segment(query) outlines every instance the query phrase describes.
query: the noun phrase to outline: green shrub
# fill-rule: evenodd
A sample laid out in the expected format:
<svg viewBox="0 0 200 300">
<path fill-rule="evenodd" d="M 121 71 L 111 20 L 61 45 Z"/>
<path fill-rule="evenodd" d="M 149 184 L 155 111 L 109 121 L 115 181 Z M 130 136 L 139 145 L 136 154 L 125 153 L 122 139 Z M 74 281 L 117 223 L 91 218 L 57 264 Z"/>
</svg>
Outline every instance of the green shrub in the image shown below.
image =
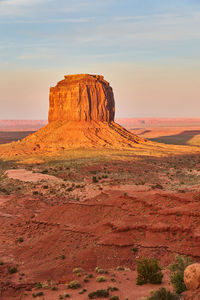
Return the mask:
<svg viewBox="0 0 200 300">
<path fill-rule="evenodd" d="M 120 266 L 119 266 L 115 269 L 119 271 L 124 271 L 126 269 L 124 267 Z"/>
<path fill-rule="evenodd" d="M 44 169 L 44 170 L 40 172 L 43 174 L 47 174 L 48 173 L 48 169 Z"/>
<path fill-rule="evenodd" d="M 110 291 L 114 292 L 112 291 L 117 291 L 120 290 L 116 287 L 111 287 L 109 286 L 107 290 Z"/>
<path fill-rule="evenodd" d="M 134 247 L 131 249 L 135 254 L 138 250 L 138 248 Z"/>
<path fill-rule="evenodd" d="M 110 295 L 108 290 L 105 290 L 101 289 L 103 290 L 98 290 L 94 292 L 89 293 L 88 295 L 89 299 L 104 298 L 108 298 Z"/>
<path fill-rule="evenodd" d="M 106 280 L 107 279 L 103 276 L 98 276 L 97 278 L 96 276 L 96 281 L 99 282 L 105 282 Z"/>
<path fill-rule="evenodd" d="M 114 295 L 115 296 L 112 296 L 108 299 L 111 300 L 119 300 L 119 297 Z"/>
<path fill-rule="evenodd" d="M 171 270 L 170 276 L 170 280 L 175 292 L 179 294 L 186 290 L 186 287 L 184 281 L 184 272 L 185 268 L 193 263 L 192 259 L 189 257 L 182 255 L 183 256 L 179 255 L 175 257 L 175 262 L 169 266 L 170 272 Z"/>
<path fill-rule="evenodd" d="M 44 295 L 44 293 L 43 292 L 39 292 L 37 293 L 33 293 L 32 296 L 34 298 L 39 297 Z"/>
<path fill-rule="evenodd" d="M 104 274 L 107 272 L 105 270 L 99 267 L 96 267 L 95 270 L 96 273 L 100 274 Z"/>
<path fill-rule="evenodd" d="M 44 287 L 43 286 L 42 283 L 38 282 L 36 282 L 35 285 L 35 289 L 39 289 Z"/>
<path fill-rule="evenodd" d="M 84 272 L 84 269 L 83 269 L 79 267 L 73 269 L 73 273 L 80 273 Z"/>
<path fill-rule="evenodd" d="M 81 287 L 81 283 L 80 285 L 79 281 L 73 280 L 75 281 L 71 281 L 71 282 L 67 284 L 67 287 L 73 289 L 77 289 Z"/>
<path fill-rule="evenodd" d="M 178 300 L 179 298 L 178 296 L 170 291 L 168 291 L 164 288 L 160 288 L 160 289 L 154 292 L 153 291 L 151 296 L 146 299 L 148 300 Z"/>
<path fill-rule="evenodd" d="M 80 294 L 84 294 L 87 290 L 86 289 L 82 289 L 79 293 Z"/>
<path fill-rule="evenodd" d="M 12 274 L 19 272 L 18 271 L 17 267 L 12 267 L 8 266 L 7 268 L 9 273 Z"/>
<path fill-rule="evenodd" d="M 140 260 L 137 260 L 137 270 L 138 274 L 137 279 L 137 285 L 142 285 L 148 283 L 156 284 L 160 284 L 162 281 L 163 275 L 160 267 L 157 260 L 153 258 L 154 259 L 152 259 L 144 257 Z"/>
<path fill-rule="evenodd" d="M 33 195 L 38 195 L 40 193 L 37 191 L 33 191 Z"/>
<path fill-rule="evenodd" d="M 87 275 L 85 275 L 83 279 L 84 282 L 89 282 L 89 276 Z"/>
<path fill-rule="evenodd" d="M 97 177 L 95 176 L 93 176 L 92 181 L 93 179 L 93 183 L 97 183 L 98 181 Z"/>
<path fill-rule="evenodd" d="M 44 189 L 48 189 L 48 185 L 44 185 L 43 188 Z"/>
</svg>

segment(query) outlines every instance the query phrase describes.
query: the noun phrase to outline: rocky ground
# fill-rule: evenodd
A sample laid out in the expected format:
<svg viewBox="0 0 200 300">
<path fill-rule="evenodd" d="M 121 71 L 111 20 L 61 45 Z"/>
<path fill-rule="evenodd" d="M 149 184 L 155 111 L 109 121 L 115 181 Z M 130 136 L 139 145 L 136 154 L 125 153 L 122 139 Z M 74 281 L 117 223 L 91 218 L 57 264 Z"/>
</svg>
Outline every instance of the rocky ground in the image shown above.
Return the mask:
<svg viewBox="0 0 200 300">
<path fill-rule="evenodd" d="M 171 288 L 168 284 L 169 280 L 169 272 L 167 268 L 177 254 L 184 254 L 192 257 L 194 261 L 200 261 L 199 245 L 200 241 L 200 186 L 200 155 L 195 153 L 188 155 L 174 155 L 169 157 L 138 156 L 130 152 L 106 152 L 102 155 L 95 151 L 85 155 L 83 151 L 77 151 L 55 158 L 47 159 L 43 157 L 43 162 L 34 162 L 34 158 L 29 158 L 28 165 L 26 159 L 15 161 L 1 161 L 0 168 L 1 172 L 0 191 L 0 275 L 1 299 L 31 299 L 35 296 L 39 299 L 61 299 L 68 293 L 72 299 L 89 299 L 88 294 L 98 289 L 113 287 L 118 288 L 110 291 L 110 295 L 118 295 L 121 300 L 135 300 L 149 295 L 151 290 L 157 289 L 161 286 L 146 285 L 139 288 L 136 284 L 136 259 L 144 256 L 157 258 L 163 267 L 165 273 L 163 286 Z M 96 277 L 100 276 L 95 271 L 95 267 L 101 267 L 106 271 L 105 282 L 96 282 Z M 65 284 L 73 280 L 77 280 L 82 284 L 80 288 L 73 290 L 67 288 Z M 74 267 L 84 269 L 78 274 L 73 272 Z M 89 278 L 85 281 L 86 273 Z"/>
</svg>

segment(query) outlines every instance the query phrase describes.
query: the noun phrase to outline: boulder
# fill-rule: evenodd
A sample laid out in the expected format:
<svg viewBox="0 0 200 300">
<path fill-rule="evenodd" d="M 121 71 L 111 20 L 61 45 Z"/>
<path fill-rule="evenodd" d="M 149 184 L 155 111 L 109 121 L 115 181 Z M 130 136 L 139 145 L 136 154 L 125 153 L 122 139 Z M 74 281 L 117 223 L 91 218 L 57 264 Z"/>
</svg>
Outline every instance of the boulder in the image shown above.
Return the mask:
<svg viewBox="0 0 200 300">
<path fill-rule="evenodd" d="M 195 264 L 190 265 L 185 269 L 184 274 L 184 281 L 186 286 L 188 290 L 195 290 L 199 288 L 200 286 L 200 265 L 199 263 L 195 263 Z"/>
</svg>

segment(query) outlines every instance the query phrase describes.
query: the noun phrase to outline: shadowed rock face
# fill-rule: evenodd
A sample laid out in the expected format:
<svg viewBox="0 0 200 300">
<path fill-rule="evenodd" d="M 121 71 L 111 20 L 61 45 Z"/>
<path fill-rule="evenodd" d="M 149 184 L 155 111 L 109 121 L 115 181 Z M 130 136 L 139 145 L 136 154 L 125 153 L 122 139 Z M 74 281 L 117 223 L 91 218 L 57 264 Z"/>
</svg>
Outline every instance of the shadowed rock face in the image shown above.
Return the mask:
<svg viewBox="0 0 200 300">
<path fill-rule="evenodd" d="M 115 105 L 113 91 L 108 82 L 104 80 L 104 76 L 84 74 L 80 74 L 78 75 L 71 75 L 65 76 L 65 79 L 61 81 L 54 87 L 50 88 L 50 100 L 49 111 L 49 123 L 60 120 L 65 121 L 97 121 L 110 122 L 114 121 Z"/>
</svg>

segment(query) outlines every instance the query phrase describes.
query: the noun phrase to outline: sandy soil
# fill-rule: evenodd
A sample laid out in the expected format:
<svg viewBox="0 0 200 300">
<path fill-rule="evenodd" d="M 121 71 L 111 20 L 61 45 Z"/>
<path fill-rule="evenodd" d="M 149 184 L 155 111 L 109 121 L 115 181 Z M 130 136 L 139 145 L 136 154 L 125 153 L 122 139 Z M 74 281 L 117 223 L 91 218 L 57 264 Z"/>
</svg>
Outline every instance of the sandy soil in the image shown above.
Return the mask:
<svg viewBox="0 0 200 300">
<path fill-rule="evenodd" d="M 143 286 L 137 286 L 136 281 L 137 273 L 134 271 L 117 271 L 112 269 L 107 271 L 110 274 L 104 275 L 107 281 L 103 282 L 96 282 L 96 277 L 98 277 L 98 274 L 94 272 L 90 272 L 93 276 L 93 278 L 89 279 L 89 282 L 85 283 L 83 279 L 84 278 L 84 274 L 80 277 L 78 279 L 76 275 L 72 276 L 72 280 L 77 280 L 81 283 L 81 287 L 75 290 L 67 288 L 67 284 L 57 284 L 52 286 L 58 289 L 53 291 L 51 287 L 48 288 L 32 289 L 32 291 L 25 291 L 25 295 L 21 296 L 17 296 L 20 294 L 16 291 L 16 296 L 19 299 L 33 299 L 32 294 L 37 293 L 39 291 L 45 294 L 37 299 L 51 300 L 58 299 L 61 294 L 64 300 L 66 294 L 70 295 L 70 299 L 77 300 L 88 300 L 88 294 L 94 291 L 101 289 L 106 289 L 110 286 L 111 287 L 117 287 L 119 291 L 111 291 L 110 296 L 118 295 L 119 299 L 124 299 L 135 300 L 140 299 L 145 296 L 149 296 L 152 291 L 156 290 L 161 287 L 168 288 L 169 279 L 166 273 L 163 279 L 163 283 L 161 285 L 157 285 L 147 284 Z M 9 293 L 1 298 L 3 300 L 10 300 L 14 297 L 9 297 Z M 83 294 L 79 294 L 82 289 L 87 290 Z M 116 280 L 113 282 L 112 280 Z"/>
<path fill-rule="evenodd" d="M 0 296 L 2 300 L 21 299 L 33 299 L 32 293 L 44 292 L 38 299 L 59 299 L 59 295 L 70 294 L 72 299 L 88 299 L 88 293 L 102 287 L 115 286 L 120 290 L 110 293 L 119 295 L 120 299 L 138 300 L 142 297 L 147 296 L 151 290 L 160 286 L 147 285 L 140 287 L 136 286 L 136 260 L 144 256 L 157 258 L 164 269 L 165 275 L 163 285 L 169 288 L 167 268 L 177 254 L 191 256 L 194 261 L 200 262 L 199 244 L 200 240 L 200 208 L 199 204 L 200 186 L 200 157 L 199 152 L 183 153 L 185 148 L 181 148 L 180 154 L 175 153 L 169 156 L 138 155 L 131 151 L 123 152 L 92 152 L 87 151 L 87 156 L 81 151 L 53 157 L 44 163 L 32 163 L 28 165 L 11 161 L 0 161 L 0 282 Z M 79 290 L 66 289 L 66 283 L 75 279 L 79 280 L 84 288 L 88 290 L 79 295 Z M 98 266 L 106 270 L 106 282 L 96 283 L 97 274 L 93 271 Z M 71 271 L 78 266 L 84 269 L 84 274 L 79 277 Z M 88 282 L 82 281 L 85 273 L 94 275 Z M 116 271 L 117 265 L 131 270 Z M 38 282 L 42 283 L 42 288 L 34 289 Z M 32 159 L 42 161 L 43 157 L 36 157 Z M 16 267 L 16 273 L 8 271 Z"/>
<path fill-rule="evenodd" d="M 6 173 L 7 176 L 12 179 L 15 179 L 27 182 L 36 182 L 41 181 L 41 180 L 58 182 L 62 180 L 57 178 L 57 177 L 49 175 L 38 173 L 33 173 L 32 171 L 28 171 L 25 169 L 10 169 L 12 170 L 7 170 Z"/>
<path fill-rule="evenodd" d="M 200 226 L 198 221 L 200 214 L 199 203 L 195 201 L 191 192 L 183 194 L 172 193 L 156 190 L 149 191 L 135 190 L 130 187 L 126 190 L 126 194 L 118 189 L 104 190 L 97 196 L 79 203 L 72 201 L 62 204 L 61 198 L 59 204 L 51 206 L 39 196 L 35 199 L 30 198 L 8 196 L 1 199 L 0 213 L 0 223 L 1 227 L 0 240 L 1 245 L 0 250 L 1 261 L 5 264 L 1 267 L 1 288 L 3 292 L 1 299 L 11 299 L 15 296 L 19 299 L 31 299 L 33 293 L 38 292 L 34 288 L 35 283 L 49 280 L 59 289 L 56 291 L 41 289 L 45 295 L 42 299 L 56 299 L 65 293 L 72 295 L 72 299 L 88 299 L 88 293 L 100 287 L 115 286 L 120 290 L 116 293 L 122 299 L 126 298 L 133 300 L 140 299 L 140 297 L 147 296 L 154 286 L 148 285 L 137 288 L 135 282 L 136 274 L 135 270 L 136 266 L 135 258 L 140 258 L 144 255 L 158 258 L 162 265 L 167 266 L 177 253 L 189 255 L 196 259 L 200 259 L 199 247 L 200 235 Z M 116 282 L 111 282 L 109 274 L 107 283 L 95 283 L 94 279 L 81 287 L 88 289 L 83 295 L 79 295 L 77 291 L 66 290 L 64 284 L 74 279 L 83 280 L 72 273 L 72 268 L 81 267 L 88 273 L 93 273 L 96 266 L 104 268 L 112 274 L 117 266 L 121 266 L 132 269 L 131 271 L 121 272 L 117 271 Z M 7 267 L 19 265 L 17 274 L 8 274 Z M 165 277 L 164 286 L 168 285 Z M 131 248 L 137 249 L 134 253 Z M 24 239 L 20 243 L 20 238 Z M 31 288 L 31 292 L 26 290 Z M 24 293 L 29 295 L 24 297 Z"/>
</svg>

